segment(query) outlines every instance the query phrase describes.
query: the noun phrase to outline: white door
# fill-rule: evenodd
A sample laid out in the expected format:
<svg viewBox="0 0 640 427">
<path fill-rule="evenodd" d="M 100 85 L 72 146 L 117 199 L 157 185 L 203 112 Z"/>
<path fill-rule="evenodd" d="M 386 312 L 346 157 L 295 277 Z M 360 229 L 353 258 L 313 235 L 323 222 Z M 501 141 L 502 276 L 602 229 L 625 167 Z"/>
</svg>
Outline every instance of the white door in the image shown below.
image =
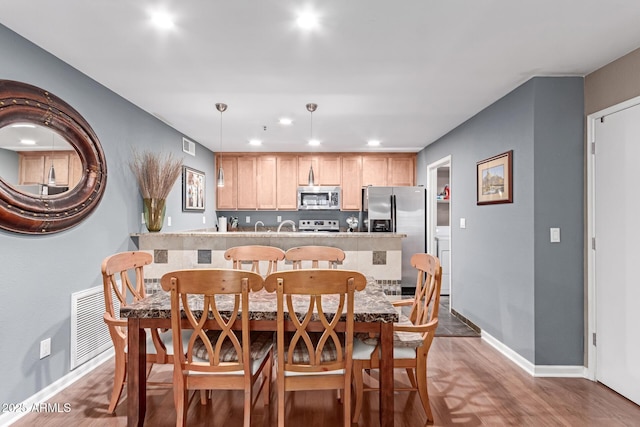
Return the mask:
<svg viewBox="0 0 640 427">
<path fill-rule="evenodd" d="M 640 105 L 612 114 L 595 123 L 594 195 L 595 279 L 596 379 L 636 403 L 640 405 L 640 333 L 637 314 L 640 309 Z"/>
</svg>

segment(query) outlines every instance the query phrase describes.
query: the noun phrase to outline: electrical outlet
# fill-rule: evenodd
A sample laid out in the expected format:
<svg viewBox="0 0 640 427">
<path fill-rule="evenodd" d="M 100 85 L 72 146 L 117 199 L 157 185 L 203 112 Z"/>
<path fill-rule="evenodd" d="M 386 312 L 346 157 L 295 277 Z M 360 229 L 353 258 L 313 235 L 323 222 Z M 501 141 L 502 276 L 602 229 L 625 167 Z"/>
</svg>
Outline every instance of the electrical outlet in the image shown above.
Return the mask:
<svg viewBox="0 0 640 427">
<path fill-rule="evenodd" d="M 282 217 L 278 215 L 277 217 L 277 221 L 278 223 L 282 222 Z"/>
<path fill-rule="evenodd" d="M 168 216 L 167 219 L 167 225 L 169 228 L 172 224 L 172 220 L 171 216 Z"/>
<path fill-rule="evenodd" d="M 205 224 L 206 222 L 206 216 L 203 215 L 202 219 L 202 223 Z"/>
<path fill-rule="evenodd" d="M 250 216 L 246 216 L 245 221 L 246 223 L 250 223 Z"/>
<path fill-rule="evenodd" d="M 50 355 L 51 353 L 51 338 L 47 338 L 47 339 L 41 341 L 40 344 L 40 359 L 42 359 Z"/>
<path fill-rule="evenodd" d="M 144 213 L 143 211 L 141 214 L 141 224 L 145 224 L 145 220 Z"/>
</svg>

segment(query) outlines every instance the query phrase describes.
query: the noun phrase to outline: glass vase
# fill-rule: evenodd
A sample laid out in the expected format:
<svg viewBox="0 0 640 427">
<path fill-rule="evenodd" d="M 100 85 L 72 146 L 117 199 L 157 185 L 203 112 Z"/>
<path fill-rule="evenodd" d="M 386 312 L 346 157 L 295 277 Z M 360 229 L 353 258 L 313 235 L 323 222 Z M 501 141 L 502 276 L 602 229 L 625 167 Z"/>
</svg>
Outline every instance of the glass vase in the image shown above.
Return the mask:
<svg viewBox="0 0 640 427">
<path fill-rule="evenodd" d="M 144 198 L 144 214 L 145 224 L 149 232 L 156 232 L 160 231 L 163 226 L 166 208 L 165 205 L 166 199 Z"/>
</svg>

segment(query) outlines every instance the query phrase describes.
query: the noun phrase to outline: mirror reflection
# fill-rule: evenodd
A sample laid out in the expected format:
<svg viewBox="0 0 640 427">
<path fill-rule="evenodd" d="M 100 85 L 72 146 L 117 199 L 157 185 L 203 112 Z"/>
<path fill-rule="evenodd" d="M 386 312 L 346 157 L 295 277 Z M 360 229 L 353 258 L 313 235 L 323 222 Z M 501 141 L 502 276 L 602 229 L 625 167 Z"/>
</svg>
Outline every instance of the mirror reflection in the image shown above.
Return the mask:
<svg viewBox="0 0 640 427">
<path fill-rule="evenodd" d="M 64 193 L 76 186 L 81 179 L 82 165 L 79 156 L 70 143 L 65 140 L 61 135 L 49 128 L 31 123 L 15 123 L 0 129 L 0 175 L 4 181 L 23 193 L 33 194 L 41 196 L 49 196 Z"/>
</svg>

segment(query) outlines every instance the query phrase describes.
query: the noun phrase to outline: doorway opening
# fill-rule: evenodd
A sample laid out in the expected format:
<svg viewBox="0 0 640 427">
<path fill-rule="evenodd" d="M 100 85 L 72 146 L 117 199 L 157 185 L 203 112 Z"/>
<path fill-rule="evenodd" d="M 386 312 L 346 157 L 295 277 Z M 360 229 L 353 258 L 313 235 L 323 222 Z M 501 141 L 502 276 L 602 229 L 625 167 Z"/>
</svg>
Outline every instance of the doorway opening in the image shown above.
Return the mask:
<svg viewBox="0 0 640 427">
<path fill-rule="evenodd" d="M 451 206 L 453 198 L 451 184 L 452 180 L 451 155 L 427 165 L 427 252 L 439 257 L 442 267 L 442 280 L 441 295 L 451 295 L 451 232 Z"/>
</svg>

